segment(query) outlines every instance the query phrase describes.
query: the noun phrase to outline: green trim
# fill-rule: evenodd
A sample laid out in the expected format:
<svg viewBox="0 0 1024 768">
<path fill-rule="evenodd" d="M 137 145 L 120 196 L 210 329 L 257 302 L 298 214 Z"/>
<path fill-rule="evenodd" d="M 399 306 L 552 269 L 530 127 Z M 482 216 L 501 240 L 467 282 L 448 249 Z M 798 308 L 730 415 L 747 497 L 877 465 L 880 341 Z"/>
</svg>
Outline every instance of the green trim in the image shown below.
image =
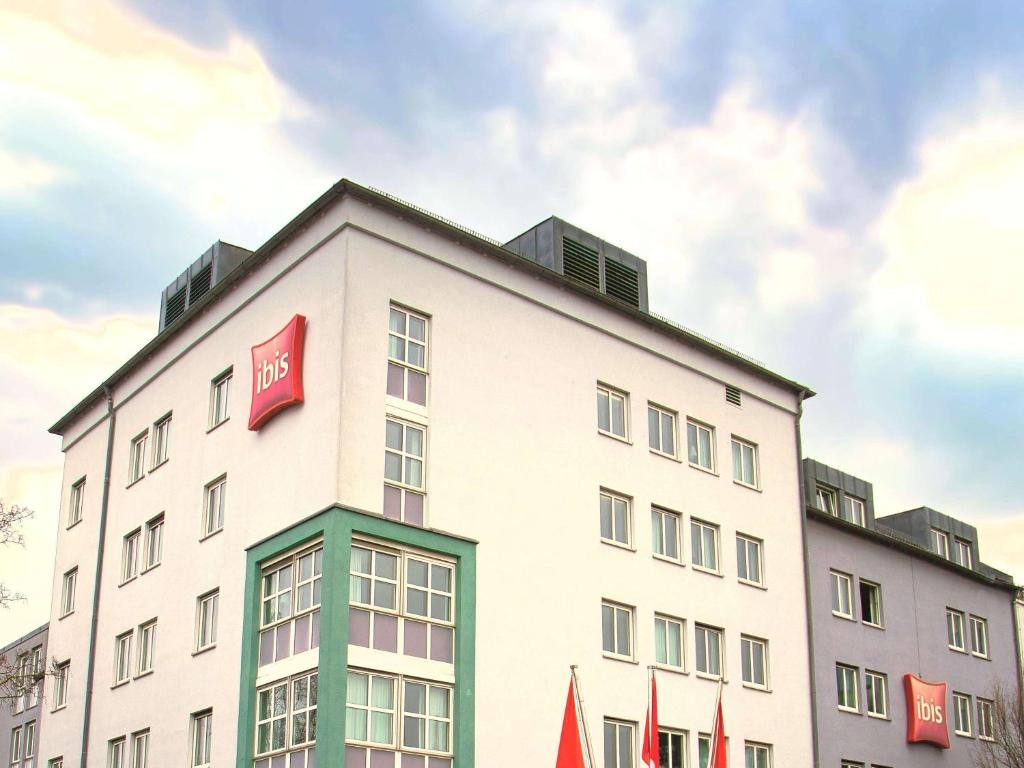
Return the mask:
<svg viewBox="0 0 1024 768">
<path fill-rule="evenodd" d="M 353 535 L 363 535 L 456 558 L 456 600 L 454 716 L 453 752 L 456 768 L 473 768 L 475 761 L 476 544 L 463 539 L 403 524 L 336 505 L 260 543 L 247 552 L 236 759 L 236 768 L 251 768 L 254 759 L 255 687 L 258 668 L 258 624 L 261 569 L 262 563 L 321 536 L 324 542 L 324 563 L 320 627 L 319 686 L 317 763 L 320 768 L 341 768 L 344 762 L 345 704 L 347 692 L 349 573 Z"/>
</svg>

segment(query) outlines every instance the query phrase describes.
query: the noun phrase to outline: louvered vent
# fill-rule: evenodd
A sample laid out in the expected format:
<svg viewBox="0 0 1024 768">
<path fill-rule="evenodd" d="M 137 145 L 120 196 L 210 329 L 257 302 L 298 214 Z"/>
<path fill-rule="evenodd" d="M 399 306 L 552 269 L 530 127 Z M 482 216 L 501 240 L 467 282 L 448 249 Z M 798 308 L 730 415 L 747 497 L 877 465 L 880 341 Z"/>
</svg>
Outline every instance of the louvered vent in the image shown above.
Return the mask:
<svg viewBox="0 0 1024 768">
<path fill-rule="evenodd" d="M 211 262 L 198 271 L 191 279 L 189 285 L 189 299 L 188 303 L 190 307 L 200 298 L 209 291 L 212 281 L 212 262 Z"/>
<path fill-rule="evenodd" d="M 567 237 L 563 237 L 563 271 L 566 277 L 599 290 L 600 286 L 599 255 L 597 251 Z"/>
<path fill-rule="evenodd" d="M 186 307 L 187 291 L 187 287 L 183 287 L 167 299 L 164 318 L 163 328 L 170 324 L 179 317 L 183 315 Z"/>
<path fill-rule="evenodd" d="M 639 307 L 639 288 L 638 273 L 629 267 L 606 258 L 605 263 L 605 291 L 608 295 L 634 306 Z"/>
<path fill-rule="evenodd" d="M 726 385 L 725 390 L 725 397 L 727 402 L 737 406 L 741 406 L 741 393 L 739 389 L 731 385 Z"/>
</svg>

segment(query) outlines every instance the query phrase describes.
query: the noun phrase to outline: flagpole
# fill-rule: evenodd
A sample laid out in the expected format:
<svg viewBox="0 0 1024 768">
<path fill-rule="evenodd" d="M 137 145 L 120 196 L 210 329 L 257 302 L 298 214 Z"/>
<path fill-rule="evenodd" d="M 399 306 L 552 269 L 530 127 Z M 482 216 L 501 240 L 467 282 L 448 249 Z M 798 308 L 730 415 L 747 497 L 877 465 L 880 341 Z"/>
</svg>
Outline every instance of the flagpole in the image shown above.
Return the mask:
<svg viewBox="0 0 1024 768">
<path fill-rule="evenodd" d="M 594 768 L 595 766 L 586 715 L 585 714 L 583 698 L 580 689 L 577 674 L 577 664 L 570 665 L 571 675 L 573 682 L 573 687 L 578 704 L 580 716 L 583 725 L 584 737 L 586 744 L 587 760 L 589 768 Z"/>
</svg>

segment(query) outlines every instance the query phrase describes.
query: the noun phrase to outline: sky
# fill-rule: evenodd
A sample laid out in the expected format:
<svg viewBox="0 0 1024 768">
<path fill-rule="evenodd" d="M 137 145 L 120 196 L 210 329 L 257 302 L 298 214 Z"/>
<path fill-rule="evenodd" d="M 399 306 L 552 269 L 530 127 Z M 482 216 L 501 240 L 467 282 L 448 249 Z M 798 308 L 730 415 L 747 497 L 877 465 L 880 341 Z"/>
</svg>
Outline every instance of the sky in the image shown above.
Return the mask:
<svg viewBox="0 0 1024 768">
<path fill-rule="evenodd" d="M 737 348 L 817 391 L 801 419 L 805 454 L 873 482 L 878 515 L 927 505 L 978 526 L 982 559 L 1024 581 L 1024 496 L 1019 491 L 1024 420 L 1024 215 L 1024 3 L 877 0 L 597 2 L 455 0 L 451 2 L 214 2 L 5 0 L 0 12 L 0 500 L 32 507 L 25 547 L 0 550 L 0 579 L 27 599 L 0 615 L 0 644 L 48 620 L 62 468 L 59 440 L 46 429 L 156 334 L 160 291 L 217 239 L 256 248 L 340 177 L 379 188 L 504 242 L 554 213 L 648 261 L 652 310 Z"/>
</svg>

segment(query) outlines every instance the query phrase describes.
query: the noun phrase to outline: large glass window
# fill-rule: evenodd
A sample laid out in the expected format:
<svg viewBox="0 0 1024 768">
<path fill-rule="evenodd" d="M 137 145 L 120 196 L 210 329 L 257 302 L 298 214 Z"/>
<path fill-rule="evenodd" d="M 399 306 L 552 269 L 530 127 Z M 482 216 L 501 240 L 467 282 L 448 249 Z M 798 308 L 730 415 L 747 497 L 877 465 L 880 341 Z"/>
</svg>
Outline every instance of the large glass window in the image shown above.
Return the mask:
<svg viewBox="0 0 1024 768">
<path fill-rule="evenodd" d="M 191 768 L 210 768 L 212 749 L 212 711 L 208 711 L 193 714 L 191 718 L 191 736 L 192 740 L 191 759 Z"/>
<path fill-rule="evenodd" d="M 681 732 L 662 729 L 659 729 L 658 734 L 659 744 L 660 768 L 685 768 L 686 762 L 686 734 Z"/>
<path fill-rule="evenodd" d="M 878 627 L 883 626 L 881 585 L 860 579 L 859 584 L 861 615 L 862 621 L 867 624 Z"/>
<path fill-rule="evenodd" d="M 691 523 L 691 557 L 694 566 L 718 573 L 718 526 L 693 519 Z"/>
<path fill-rule="evenodd" d="M 985 740 L 994 740 L 995 736 L 993 720 L 993 710 L 994 706 L 992 701 L 979 698 L 977 700 L 977 722 L 978 738 Z"/>
<path fill-rule="evenodd" d="M 391 305 L 389 313 L 388 370 L 387 375 L 387 394 L 422 406 L 426 406 L 427 365 L 428 361 L 428 322 L 426 317 L 406 309 Z"/>
<path fill-rule="evenodd" d="M 323 545 L 316 545 L 299 551 L 264 568 L 261 581 L 260 644 L 259 657 L 260 667 L 319 646 L 319 626 L 323 556 Z"/>
<path fill-rule="evenodd" d="M 722 630 L 704 625 L 696 624 L 695 630 L 696 668 L 698 673 L 720 678 L 723 674 L 722 663 L 722 645 L 723 635 Z"/>
<path fill-rule="evenodd" d="M 858 668 L 837 664 L 836 668 L 838 708 L 842 710 L 859 711 L 858 694 Z"/>
<path fill-rule="evenodd" d="M 628 659 L 632 659 L 632 640 L 633 608 L 605 601 L 602 605 L 602 648 L 605 654 Z"/>
<path fill-rule="evenodd" d="M 682 620 L 660 615 L 655 615 L 655 639 L 656 661 L 659 665 L 671 668 L 683 670 L 682 640 L 684 633 Z"/>
<path fill-rule="evenodd" d="M 653 451 L 674 458 L 676 457 L 676 413 L 649 403 L 648 413 L 649 448 Z"/>
<path fill-rule="evenodd" d="M 402 738 L 402 747 L 444 753 L 451 752 L 451 689 L 445 686 L 414 681 L 406 681 L 404 685 Z"/>
<path fill-rule="evenodd" d="M 768 646 L 765 640 L 747 636 L 741 636 L 741 653 L 742 679 L 745 684 L 760 688 L 768 688 Z"/>
<path fill-rule="evenodd" d="M 745 768 L 771 768 L 771 746 L 766 744 L 760 744 L 749 742 L 745 742 Z"/>
<path fill-rule="evenodd" d="M 988 644 L 987 621 L 979 616 L 971 615 L 970 617 L 971 639 L 972 643 L 971 650 L 974 655 L 985 658 L 988 658 Z"/>
<path fill-rule="evenodd" d="M 348 672 L 346 708 L 346 741 L 394 746 L 395 742 L 396 686 L 396 678 L 389 676 L 352 671 Z"/>
<path fill-rule="evenodd" d="M 387 481 L 419 490 L 424 489 L 425 428 L 408 423 L 389 418 L 386 421 L 385 477 Z"/>
<path fill-rule="evenodd" d="M 853 618 L 853 608 L 852 577 L 847 574 L 832 570 L 830 574 L 832 603 L 832 614 L 845 618 Z"/>
<path fill-rule="evenodd" d="M 633 768 L 636 764 L 634 758 L 634 724 L 605 719 L 604 724 L 604 768 Z"/>
<path fill-rule="evenodd" d="M 863 500 L 844 494 L 842 504 L 842 519 L 860 526 L 865 526 L 865 504 Z"/>
<path fill-rule="evenodd" d="M 257 693 L 256 754 L 260 756 L 282 751 L 294 747 L 304 747 L 316 741 L 316 724 L 318 672 L 304 672 L 288 680 L 283 680 L 261 689 Z"/>
<path fill-rule="evenodd" d="M 947 637 L 948 648 L 966 653 L 965 631 L 964 628 L 964 616 L 963 612 L 950 608 L 946 608 Z"/>
<path fill-rule="evenodd" d="M 713 427 L 688 419 L 687 425 L 688 460 L 690 464 L 712 471 L 715 469 L 714 452 L 714 434 Z"/>
<path fill-rule="evenodd" d="M 931 547 L 934 552 L 945 559 L 949 559 L 950 555 L 949 546 L 949 536 L 944 532 L 932 527 L 930 534 Z"/>
<path fill-rule="evenodd" d="M 631 543 L 631 507 L 629 499 L 603 490 L 600 494 L 600 520 L 601 538 L 607 542 L 614 543 L 629 547 Z"/>
<path fill-rule="evenodd" d="M 601 385 L 597 385 L 597 394 L 598 427 L 600 432 L 623 440 L 627 439 L 627 431 L 628 395 Z"/>
<path fill-rule="evenodd" d="M 837 516 L 836 491 L 821 485 L 817 485 L 815 491 L 815 504 L 817 508 L 833 516 Z"/>
<path fill-rule="evenodd" d="M 680 562 L 682 558 L 680 543 L 680 514 L 656 507 L 652 507 L 651 512 L 652 546 L 652 552 L 656 556 Z"/>
<path fill-rule="evenodd" d="M 731 443 L 732 448 L 733 476 L 734 481 L 741 484 L 756 488 L 758 483 L 757 446 L 733 436 Z"/>
<path fill-rule="evenodd" d="M 972 736 L 971 713 L 971 700 L 970 695 L 954 692 L 953 697 L 954 723 L 954 729 L 957 734 L 965 736 Z"/>
<path fill-rule="evenodd" d="M 738 580 L 759 586 L 763 585 L 762 560 L 762 541 L 743 534 L 736 535 L 737 562 Z"/>
<path fill-rule="evenodd" d="M 888 717 L 887 676 L 881 673 L 865 670 L 866 711 L 869 716 L 884 718 Z"/>
</svg>

